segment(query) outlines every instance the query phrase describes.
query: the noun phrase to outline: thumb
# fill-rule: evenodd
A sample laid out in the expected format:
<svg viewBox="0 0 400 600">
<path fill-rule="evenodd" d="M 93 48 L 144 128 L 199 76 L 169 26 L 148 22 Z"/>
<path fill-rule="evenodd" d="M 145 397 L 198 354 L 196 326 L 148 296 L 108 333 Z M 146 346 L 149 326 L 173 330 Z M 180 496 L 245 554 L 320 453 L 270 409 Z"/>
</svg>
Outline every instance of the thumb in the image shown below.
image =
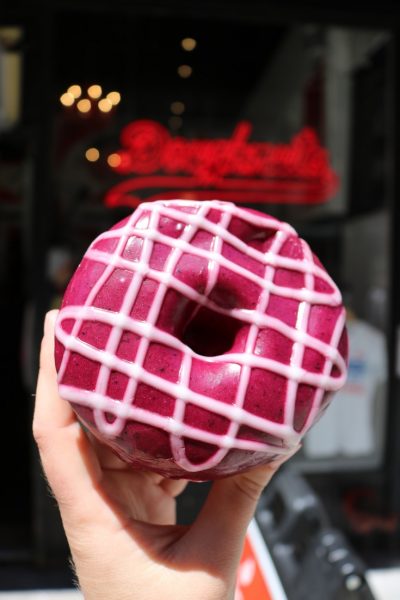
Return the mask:
<svg viewBox="0 0 400 600">
<path fill-rule="evenodd" d="M 195 547 L 203 546 L 207 551 L 209 560 L 218 564 L 225 563 L 227 567 L 231 567 L 232 563 L 239 562 L 248 525 L 254 515 L 261 494 L 281 465 L 289 459 L 298 449 L 297 446 L 294 451 L 268 464 L 228 478 L 216 481 L 213 485 L 202 509 L 191 530 L 191 535 L 195 538 L 191 540 Z"/>
</svg>

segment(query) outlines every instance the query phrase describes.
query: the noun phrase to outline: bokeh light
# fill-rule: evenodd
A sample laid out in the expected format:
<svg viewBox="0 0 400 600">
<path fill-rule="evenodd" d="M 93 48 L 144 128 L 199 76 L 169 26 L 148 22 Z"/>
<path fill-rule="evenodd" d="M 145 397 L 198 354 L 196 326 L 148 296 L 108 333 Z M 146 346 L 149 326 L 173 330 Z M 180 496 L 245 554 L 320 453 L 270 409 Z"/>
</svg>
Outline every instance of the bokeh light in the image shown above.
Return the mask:
<svg viewBox="0 0 400 600">
<path fill-rule="evenodd" d="M 82 94 L 82 90 L 81 86 L 77 84 L 73 84 L 68 88 L 67 93 L 71 94 L 75 99 L 79 98 L 81 95 Z"/>
<path fill-rule="evenodd" d="M 170 106 L 171 112 L 175 115 L 180 115 L 184 113 L 185 109 L 185 104 L 181 101 L 173 101 Z"/>
<path fill-rule="evenodd" d="M 62 94 L 60 98 L 60 101 L 63 106 L 69 107 L 73 105 L 75 101 L 75 99 L 73 95 L 69 92 L 65 92 L 67 93 Z"/>
<path fill-rule="evenodd" d="M 98 149 L 94 147 L 90 147 L 92 148 L 87 149 L 85 153 L 85 155 L 86 159 L 90 162 L 95 162 L 99 159 L 100 155 L 100 153 Z"/>
<path fill-rule="evenodd" d="M 102 98 L 98 103 L 98 107 L 101 112 L 106 113 L 110 112 L 112 110 L 113 106 L 113 105 L 110 99 L 106 98 Z"/>
<path fill-rule="evenodd" d="M 180 77 L 185 79 L 190 77 L 192 75 L 192 71 L 193 71 L 191 66 L 186 64 L 182 64 L 184 65 L 180 65 L 177 70 L 178 74 Z"/>
<path fill-rule="evenodd" d="M 101 97 L 102 93 L 102 89 L 100 85 L 96 84 L 92 85 L 88 88 L 88 93 L 89 97 L 93 99 L 97 99 Z"/>
<path fill-rule="evenodd" d="M 77 106 L 78 110 L 82 113 L 87 113 L 90 111 L 91 107 L 91 103 L 89 99 L 82 99 L 78 101 Z"/>
<path fill-rule="evenodd" d="M 192 51 L 196 48 L 197 44 L 197 42 L 194 38 L 188 37 L 181 40 L 181 44 L 182 48 L 186 51 Z"/>
<path fill-rule="evenodd" d="M 173 116 L 169 118 L 168 122 L 170 129 L 175 130 L 177 130 L 181 128 L 183 124 L 183 119 L 179 116 Z"/>
<path fill-rule="evenodd" d="M 121 163 L 121 158 L 119 154 L 117 153 L 112 153 L 114 154 L 110 154 L 107 159 L 107 164 L 108 162 L 109 166 L 114 168 L 119 166 Z"/>
<path fill-rule="evenodd" d="M 112 91 L 107 94 L 107 98 L 112 104 L 114 106 L 118 105 L 121 100 L 121 95 L 119 92 L 115 91 Z"/>
</svg>

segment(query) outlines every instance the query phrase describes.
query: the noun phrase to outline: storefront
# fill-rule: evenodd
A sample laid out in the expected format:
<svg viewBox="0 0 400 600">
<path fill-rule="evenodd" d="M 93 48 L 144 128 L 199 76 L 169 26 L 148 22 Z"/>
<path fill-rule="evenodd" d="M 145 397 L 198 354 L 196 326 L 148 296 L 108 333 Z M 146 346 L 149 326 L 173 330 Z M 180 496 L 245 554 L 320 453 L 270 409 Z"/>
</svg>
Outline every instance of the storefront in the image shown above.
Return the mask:
<svg viewBox="0 0 400 600">
<path fill-rule="evenodd" d="M 52 500 L 48 499 L 29 432 L 43 314 L 58 303 L 69 276 L 92 239 L 146 200 L 160 198 L 220 198 L 258 209 L 291 223 L 310 245 L 342 289 L 348 311 L 351 352 L 348 383 L 319 424 L 308 434 L 301 452 L 292 462 L 292 469 L 305 477 L 322 499 L 333 524 L 342 530 L 367 562 L 389 564 L 398 550 L 400 495 L 398 468 L 400 463 L 399 354 L 397 335 L 400 318 L 400 293 L 397 271 L 400 264 L 398 190 L 399 157 L 398 93 L 399 89 L 398 10 L 380 5 L 379 12 L 342 3 L 324 9 L 287 2 L 265 4 L 247 3 L 224 7 L 222 3 L 117 2 L 54 2 L 35 10 L 29 5 L 0 11 L 0 300 L 4 317 L 0 364 L 4 386 L 2 447 L 4 485 L 0 500 L 0 557 L 13 566 L 23 562 L 43 567 L 64 562 L 66 548 Z M 189 519 L 204 491 L 199 488 L 182 498 L 182 520 Z"/>
</svg>

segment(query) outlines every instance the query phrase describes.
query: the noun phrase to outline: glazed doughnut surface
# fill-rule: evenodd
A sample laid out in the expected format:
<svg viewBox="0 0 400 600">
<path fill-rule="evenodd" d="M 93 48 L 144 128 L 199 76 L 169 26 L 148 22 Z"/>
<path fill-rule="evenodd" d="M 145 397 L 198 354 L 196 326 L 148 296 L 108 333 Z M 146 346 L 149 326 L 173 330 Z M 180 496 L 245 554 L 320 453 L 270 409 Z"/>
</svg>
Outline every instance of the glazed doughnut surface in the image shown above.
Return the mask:
<svg viewBox="0 0 400 600">
<path fill-rule="evenodd" d="M 56 326 L 56 360 L 60 396 L 71 403 L 82 423 L 134 467 L 153 470 L 167 476 L 204 480 L 241 471 L 291 451 L 329 403 L 333 393 L 343 385 L 346 376 L 347 342 L 344 311 L 339 290 L 306 244 L 292 227 L 264 214 L 219 201 L 174 201 L 144 203 L 130 216 L 93 241 L 67 288 Z"/>
</svg>

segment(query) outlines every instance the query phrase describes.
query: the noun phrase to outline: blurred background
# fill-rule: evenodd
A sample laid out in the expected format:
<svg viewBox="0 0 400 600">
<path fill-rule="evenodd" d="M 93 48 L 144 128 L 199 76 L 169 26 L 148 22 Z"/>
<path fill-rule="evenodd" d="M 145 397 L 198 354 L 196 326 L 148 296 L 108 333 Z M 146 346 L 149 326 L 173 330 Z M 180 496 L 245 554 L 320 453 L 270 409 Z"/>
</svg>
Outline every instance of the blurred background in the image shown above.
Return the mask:
<svg viewBox="0 0 400 600">
<path fill-rule="evenodd" d="M 220 198 L 255 208 L 290 222 L 304 236 L 343 291 L 347 309 L 351 351 L 348 382 L 318 425 L 309 434 L 300 453 L 290 462 L 290 474 L 302 480 L 321 503 L 331 525 L 343 534 L 367 570 L 391 567 L 399 564 L 400 476 L 400 427 L 399 264 L 399 101 L 400 57 L 398 43 L 399 12 L 393 3 L 381 2 L 378 8 L 357 8 L 357 2 L 326 2 L 323 9 L 314 2 L 148 2 L 56 0 L 31 4 L 23 1 L 3 2 L 0 11 L 0 302 L 2 319 L 0 353 L 2 396 L 0 449 L 2 460 L 0 506 L 0 590 L 72 587 L 67 549 L 54 503 L 47 495 L 30 432 L 38 353 L 44 312 L 58 304 L 69 278 L 91 240 L 145 200 L 159 198 Z M 180 521 L 189 521 L 207 490 L 199 485 L 190 488 L 180 503 Z"/>
</svg>

